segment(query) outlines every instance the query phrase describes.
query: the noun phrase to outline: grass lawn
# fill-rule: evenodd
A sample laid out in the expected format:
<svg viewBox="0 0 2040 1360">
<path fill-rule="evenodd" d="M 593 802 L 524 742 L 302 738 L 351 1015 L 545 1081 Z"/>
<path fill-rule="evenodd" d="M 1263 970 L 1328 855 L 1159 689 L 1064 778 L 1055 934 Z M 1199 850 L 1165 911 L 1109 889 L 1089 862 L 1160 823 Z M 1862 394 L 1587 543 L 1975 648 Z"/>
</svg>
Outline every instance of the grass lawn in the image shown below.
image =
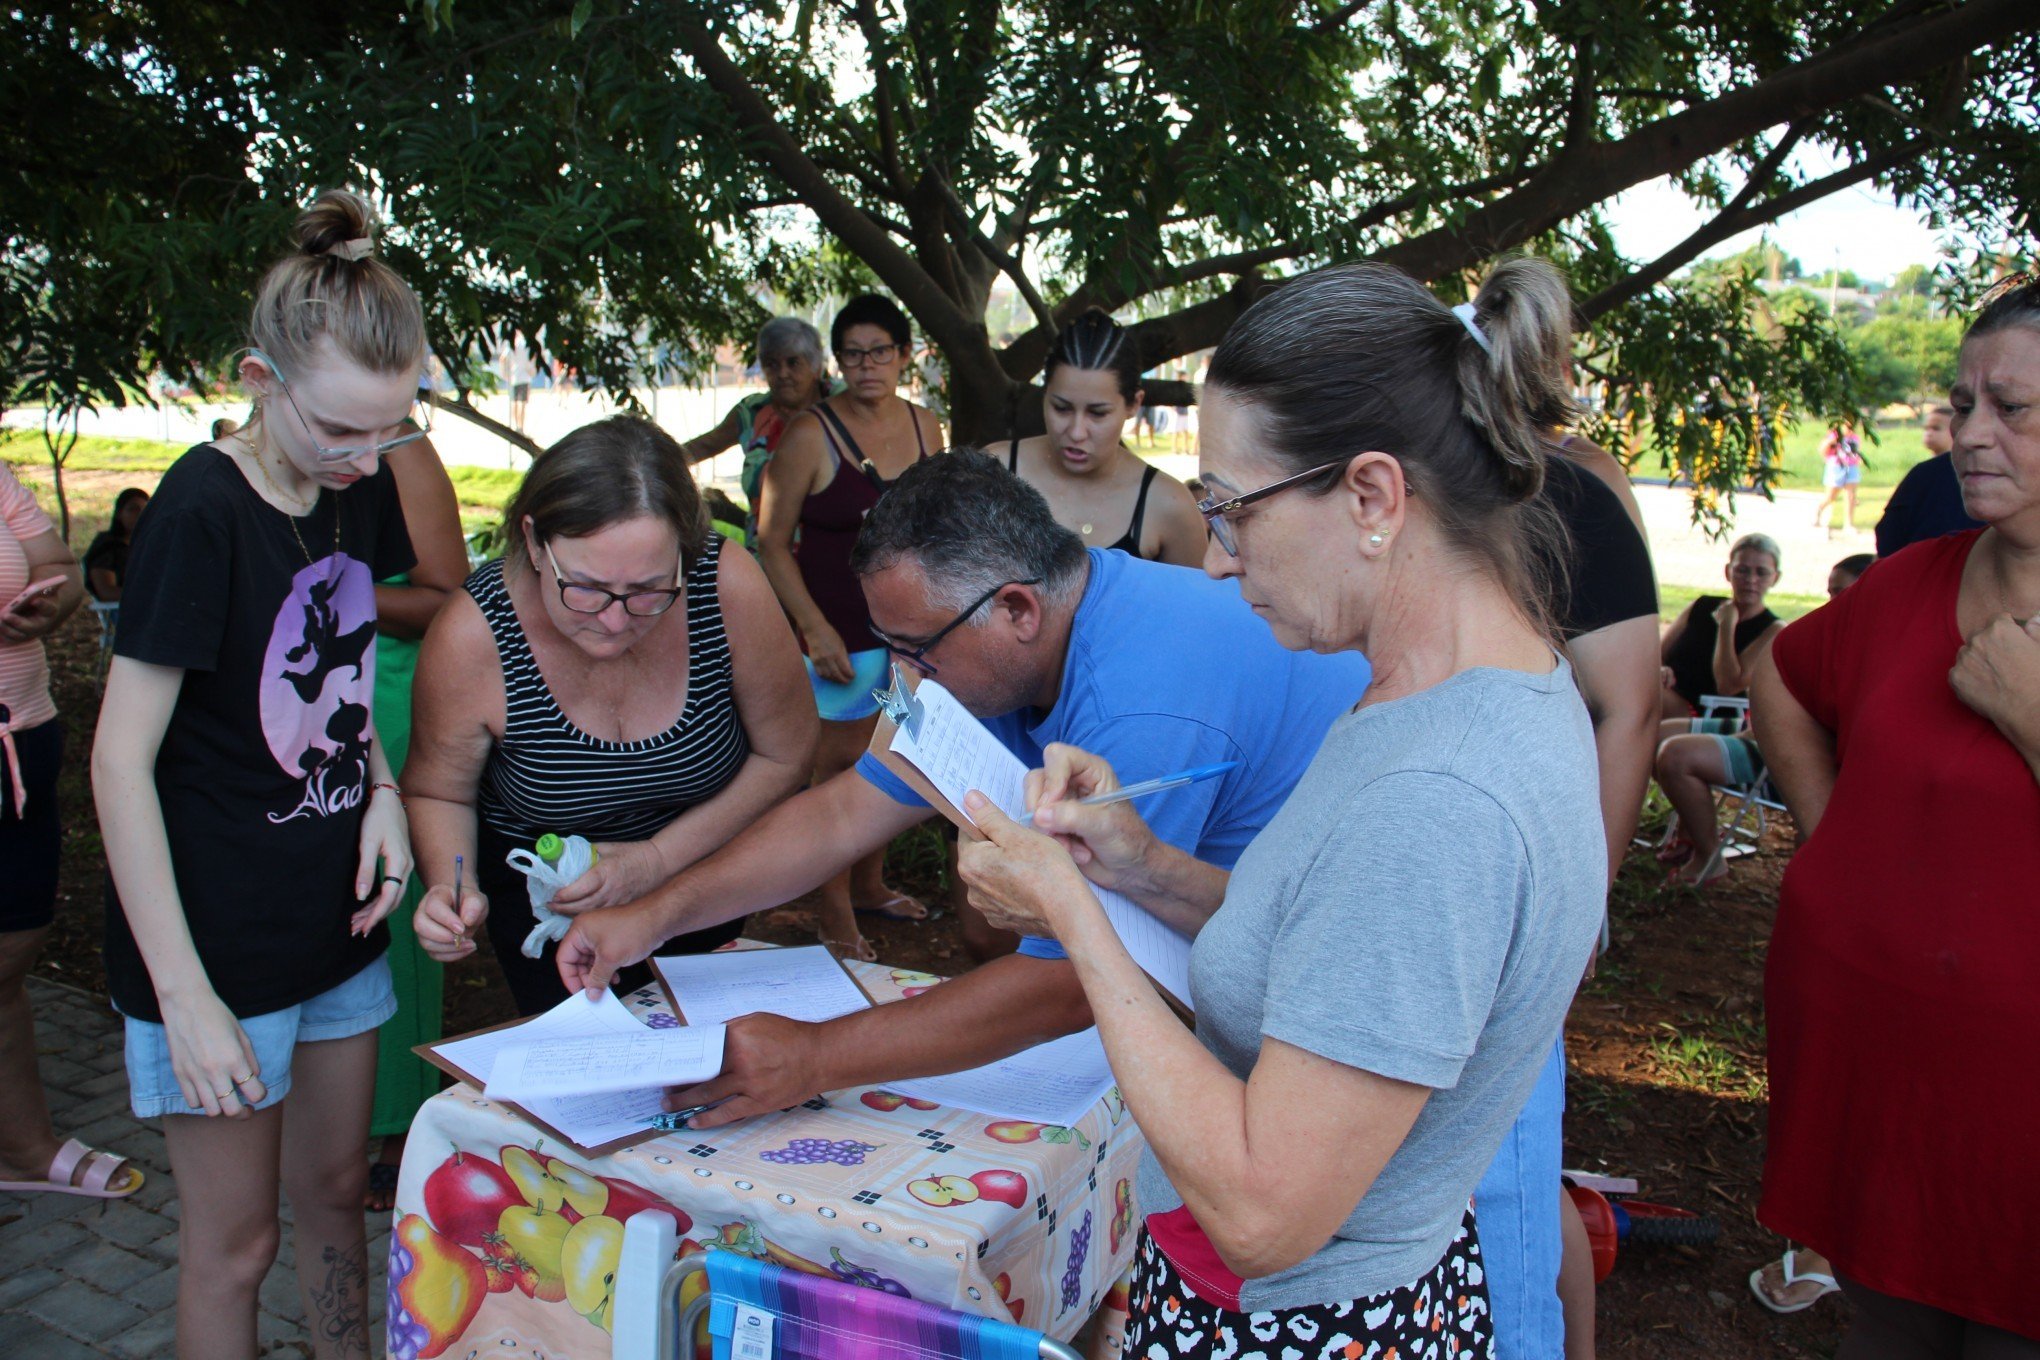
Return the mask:
<svg viewBox="0 0 2040 1360">
<path fill-rule="evenodd" d="M 1659 587 L 1661 619 L 1668 622 L 1702 594 L 1725 595 L 1726 585 L 1702 588 L 1661 583 Z M 1826 602 L 1825 596 L 1801 595 L 1774 591 L 1766 599 L 1767 606 L 1782 619 L 1788 621 L 1795 619 Z"/>
<path fill-rule="evenodd" d="M 72 516 L 73 548 L 82 553 L 94 534 L 108 523 L 114 500 L 122 488 L 132 484 L 152 491 L 161 474 L 186 451 L 183 446 L 148 440 L 81 437 L 65 463 L 65 489 Z M 464 533 L 494 527 L 522 479 L 522 472 L 458 465 L 448 469 L 458 497 Z M 32 488 L 54 514 L 53 477 L 40 434 L 9 429 L 0 432 L 0 461 L 9 465 L 19 479 Z"/>
</svg>

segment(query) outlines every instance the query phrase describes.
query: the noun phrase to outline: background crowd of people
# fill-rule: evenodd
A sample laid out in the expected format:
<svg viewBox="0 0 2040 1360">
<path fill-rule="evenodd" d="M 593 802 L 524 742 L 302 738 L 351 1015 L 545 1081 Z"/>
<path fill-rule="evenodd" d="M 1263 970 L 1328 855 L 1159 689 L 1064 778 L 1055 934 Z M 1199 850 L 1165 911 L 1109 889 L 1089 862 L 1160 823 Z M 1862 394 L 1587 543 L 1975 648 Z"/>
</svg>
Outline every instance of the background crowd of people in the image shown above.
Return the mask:
<svg viewBox="0 0 2040 1360">
<path fill-rule="evenodd" d="M 954 451 L 938 416 L 899 394 L 915 356 L 909 318 L 880 295 L 851 299 L 829 330 L 778 317 L 757 338 L 767 391 L 688 444 L 629 415 L 584 426 L 538 455 L 505 513 L 503 556 L 470 572 L 455 497 L 417 398 L 427 341 L 416 297 L 381 259 L 363 199 L 324 193 L 259 289 L 239 370 L 251 419 L 186 452 L 151 494 L 128 490 L 80 565 L 23 488 L 0 469 L 0 853 L 9 881 L 0 948 L 0 1182 L 110 1198 L 135 1191 L 141 1171 L 54 1131 L 39 1098 L 24 979 L 52 917 L 61 742 L 39 640 L 93 595 L 121 616 L 91 766 L 109 872 L 106 957 L 136 1115 L 161 1119 L 181 1199 L 179 1353 L 254 1355 L 257 1288 L 277 1252 L 288 1193 L 301 1295 L 322 1355 L 368 1350 L 362 1207 L 388 1209 L 406 1127 L 438 1081 L 408 1050 L 439 1032 L 440 969 L 488 940 L 521 1013 L 631 981 L 648 955 L 725 946 L 752 912 L 815 891 L 819 936 L 845 957 L 871 958 L 857 914 L 927 915 L 882 878 L 884 847 L 940 805 L 883 751 L 875 691 L 893 672 L 938 681 L 1031 768 L 1029 827 L 972 797 L 956 863 L 978 967 L 915 998 L 817 1025 L 752 1015 L 730 1025 L 724 1072 L 675 1098 L 710 1128 L 842 1087 L 962 1069 L 1095 1024 L 1145 1140 L 1128 1354 L 1591 1356 L 1594 1288 L 1583 1228 L 1561 1185 L 1564 1025 L 1654 776 L 1677 816 L 1659 857 L 1695 888 L 1728 873 L 1716 793 L 1782 800 L 1803 843 L 1787 871 L 1767 974 L 1771 1109 L 1762 1221 L 1805 1247 L 1751 1277 L 1759 1298 L 1783 1312 L 1839 1287 L 1857 1306 L 1844 1356 L 2040 1356 L 2040 1316 L 2026 1291 L 2040 1181 L 2014 1140 L 2037 1097 L 2004 1056 L 2032 1027 L 2040 937 L 2025 920 L 2040 840 L 2040 284 L 2007 285 L 1972 321 L 1955 387 L 1868 558 L 1836 563 L 1826 606 L 1789 625 L 1767 607 L 1782 551 L 1756 533 L 1729 548 L 1725 595 L 1702 595 L 1663 628 L 1644 524 L 1619 460 L 1573 433 L 1572 310 L 1565 278 L 1541 260 L 1504 261 L 1460 307 L 1381 265 L 1321 269 L 1257 301 L 1218 345 L 1199 402 L 1199 498 L 1127 448 L 1143 371 L 1126 331 L 1095 310 L 1063 327 L 1045 364 L 1040 435 Z M 1191 936 L 1194 1031 L 1140 973 L 1091 890 L 1112 888 Z M 549 899 L 564 936 L 534 935 L 526 882 L 505 859 L 549 833 L 592 843 L 592 865 Z M 739 445 L 750 519 L 715 530 L 689 464 Z M 1127 780 L 1229 761 L 1225 775 L 1134 803 L 1083 804 Z M 1827 487 L 1852 499 L 1861 453 L 1835 428 Z"/>
</svg>

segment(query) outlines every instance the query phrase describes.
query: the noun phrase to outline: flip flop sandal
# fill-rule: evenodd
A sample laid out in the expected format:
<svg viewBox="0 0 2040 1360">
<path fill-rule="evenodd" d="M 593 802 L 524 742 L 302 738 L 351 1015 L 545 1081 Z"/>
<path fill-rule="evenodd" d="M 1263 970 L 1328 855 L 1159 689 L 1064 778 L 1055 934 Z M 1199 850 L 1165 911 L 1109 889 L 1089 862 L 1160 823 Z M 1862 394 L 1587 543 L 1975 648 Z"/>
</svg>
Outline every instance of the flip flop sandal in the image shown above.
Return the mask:
<svg viewBox="0 0 2040 1360">
<path fill-rule="evenodd" d="M 1839 1285 L 1832 1275 L 1815 1271 L 1798 1272 L 1796 1268 L 1796 1249 L 1787 1249 L 1780 1260 L 1782 1288 L 1788 1290 L 1797 1284 L 1814 1284 L 1819 1286 L 1818 1291 L 1801 1302 L 1781 1303 L 1762 1286 L 1766 1267 L 1760 1267 L 1749 1276 L 1750 1288 L 1761 1305 L 1772 1312 L 1783 1315 L 1797 1313 L 1810 1308 L 1827 1294 L 1839 1291 Z"/>
<path fill-rule="evenodd" d="M 18 1194 L 52 1193 L 102 1199 L 120 1199 L 134 1194 L 145 1182 L 144 1172 L 130 1164 L 127 1158 L 91 1148 L 74 1138 L 66 1141 L 53 1159 L 46 1179 L 30 1181 L 0 1181 L 0 1191 Z M 112 1188 L 115 1180 L 125 1167 L 126 1175 L 119 1188 Z"/>
<path fill-rule="evenodd" d="M 1660 863 L 1674 867 L 1682 865 L 1689 861 L 1695 852 L 1695 847 L 1692 841 L 1683 837 L 1678 837 L 1661 847 L 1656 853 L 1656 858 Z"/>
<path fill-rule="evenodd" d="M 376 1213 L 387 1212 L 394 1207 L 400 1175 L 399 1164 L 377 1161 L 370 1165 L 367 1198 L 375 1203 L 365 1206 L 367 1211 Z"/>
<path fill-rule="evenodd" d="M 895 893 L 875 907 L 855 907 L 855 914 L 863 916 L 873 916 L 888 920 L 924 922 L 934 919 L 936 912 L 910 895 Z M 897 911 L 892 909 L 895 904 L 905 903 L 921 908 L 919 914 L 909 911 Z"/>
<path fill-rule="evenodd" d="M 864 962 L 877 962 L 876 950 L 868 941 L 860 938 L 854 942 L 826 937 L 818 937 L 820 943 L 827 947 L 840 958 Z"/>
</svg>

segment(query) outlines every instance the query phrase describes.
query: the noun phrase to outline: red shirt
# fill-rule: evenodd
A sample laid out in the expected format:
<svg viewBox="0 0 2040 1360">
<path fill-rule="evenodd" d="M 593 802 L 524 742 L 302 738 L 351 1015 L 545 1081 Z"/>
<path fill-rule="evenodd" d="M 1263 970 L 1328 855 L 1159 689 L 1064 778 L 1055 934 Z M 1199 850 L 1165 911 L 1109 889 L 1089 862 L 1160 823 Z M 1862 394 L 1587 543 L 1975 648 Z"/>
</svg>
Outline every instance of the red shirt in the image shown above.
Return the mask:
<svg viewBox="0 0 2040 1360">
<path fill-rule="evenodd" d="M 2040 1161 L 2032 1146 L 2040 1125 L 2040 783 L 2007 738 L 1956 696 L 1947 679 L 1961 644 L 1955 613 L 1963 567 L 1981 532 L 1973 531 L 1919 543 L 1876 565 L 1851 590 L 1782 631 L 1772 653 L 1790 693 L 1836 737 L 1837 781 L 1822 821 L 1786 871 L 1766 971 L 1771 1101 L 1761 1221 L 1829 1256 L 1842 1273 L 1876 1290 L 2040 1338 Z"/>
</svg>

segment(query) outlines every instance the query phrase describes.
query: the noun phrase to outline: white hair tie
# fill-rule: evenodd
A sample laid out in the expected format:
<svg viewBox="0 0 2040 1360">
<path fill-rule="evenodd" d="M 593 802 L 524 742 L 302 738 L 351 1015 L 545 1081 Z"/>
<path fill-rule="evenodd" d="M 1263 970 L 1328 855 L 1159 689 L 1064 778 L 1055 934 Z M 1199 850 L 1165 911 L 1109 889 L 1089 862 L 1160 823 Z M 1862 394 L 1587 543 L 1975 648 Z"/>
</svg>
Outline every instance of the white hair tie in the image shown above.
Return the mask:
<svg viewBox="0 0 2040 1360">
<path fill-rule="evenodd" d="M 1492 353 L 1492 346 L 1489 339 L 1477 323 L 1475 318 L 1476 308 L 1472 302 L 1455 305 L 1451 310 L 1484 351 Z"/>
<path fill-rule="evenodd" d="M 372 253 L 373 243 L 370 237 L 360 237 L 337 243 L 328 249 L 325 254 L 352 262 L 357 262 Z"/>
</svg>

